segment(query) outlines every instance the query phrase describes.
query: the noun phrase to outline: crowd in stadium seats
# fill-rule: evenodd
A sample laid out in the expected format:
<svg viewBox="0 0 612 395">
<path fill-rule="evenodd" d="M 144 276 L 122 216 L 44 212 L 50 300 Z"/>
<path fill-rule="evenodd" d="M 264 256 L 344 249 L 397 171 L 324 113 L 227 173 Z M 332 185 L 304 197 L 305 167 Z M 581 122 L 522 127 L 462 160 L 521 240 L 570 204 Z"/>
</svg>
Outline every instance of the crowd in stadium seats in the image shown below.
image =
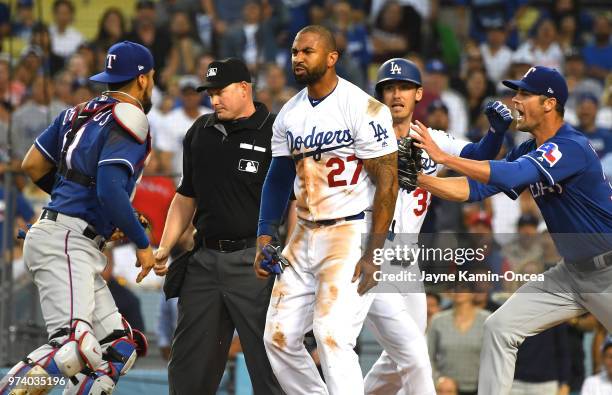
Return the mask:
<svg viewBox="0 0 612 395">
<path fill-rule="evenodd" d="M 90 83 L 87 77 L 102 69 L 109 46 L 125 38 L 145 45 L 154 53 L 156 87 L 149 119 L 154 145 L 153 157 L 137 193 L 135 205 L 149 214 L 153 227 L 152 239 L 158 242 L 169 204 L 181 172 L 182 137 L 195 119 L 211 111 L 209 98 L 195 90 L 213 59 L 234 56 L 244 59 L 253 75 L 256 98 L 275 112 L 300 89 L 291 75 L 290 48 L 296 32 L 307 24 L 320 24 L 332 29 L 341 55 L 337 68 L 339 75 L 372 93 L 377 66 L 391 57 L 407 57 L 422 69 L 425 93 L 414 115 L 428 126 L 449 131 L 455 137 L 477 142 L 489 129 L 482 109 L 489 100 L 501 100 L 511 108 L 512 93 L 501 84 L 502 78 L 518 79 L 534 65 L 544 65 L 562 70 L 571 92 L 565 110 L 565 119 L 587 135 L 601 160 L 608 178 L 612 176 L 612 14 L 609 8 L 585 7 L 577 0 L 538 1 L 514 0 L 370 0 L 180 0 L 136 1 L 128 16 L 121 8 L 101 8 L 97 33 L 89 38 L 75 26 L 75 11 L 81 1 L 54 0 L 50 24 L 39 21 L 35 8 L 39 0 L 17 0 L 11 10 L 6 3 L 0 3 L 0 34 L 4 46 L 0 54 L 0 157 L 3 170 L 10 166 L 16 169 L 35 138 L 61 110 L 86 100 L 106 88 Z M 541 272 L 558 258 L 529 192 L 524 193 L 514 202 L 502 194 L 477 204 L 459 204 L 433 199 L 423 231 L 429 233 L 452 231 L 488 235 L 493 246 L 487 262 L 495 271 Z M 474 364 L 478 363 L 477 350 L 471 346 L 493 304 L 487 297 L 479 308 L 470 295 L 442 299 L 443 307 L 452 307 L 431 319 L 429 349 L 440 386 L 458 386 L 462 394 L 475 390 Z M 519 353 L 517 380 L 527 382 L 557 381 L 579 391 L 585 376 L 582 340 L 585 333 L 602 330 L 589 314 L 534 339 L 549 353 L 563 353 L 556 376 L 549 365 L 538 374 L 528 375 L 539 367 Z M 38 212 L 47 198 L 23 177 L 16 177 L 17 187 L 26 198 L 19 208 L 24 224 L 36 217 L 31 209 L 23 208 L 29 202 Z M 508 132 L 501 154 L 530 136 L 513 130 Z M 27 42 L 19 56 L 11 56 L 10 38 Z M 593 361 L 599 361 L 600 350 L 594 347 Z M 544 243 L 533 243 L 539 233 Z M 493 291 L 515 291 L 511 286 Z"/>
</svg>

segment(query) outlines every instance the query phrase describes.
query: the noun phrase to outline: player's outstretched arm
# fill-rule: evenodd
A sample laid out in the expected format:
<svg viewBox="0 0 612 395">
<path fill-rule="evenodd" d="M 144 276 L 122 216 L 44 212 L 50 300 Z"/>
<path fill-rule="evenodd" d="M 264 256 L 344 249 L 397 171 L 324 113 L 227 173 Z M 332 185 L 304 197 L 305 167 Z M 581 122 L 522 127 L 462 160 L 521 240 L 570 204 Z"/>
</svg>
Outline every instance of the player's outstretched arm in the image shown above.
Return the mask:
<svg viewBox="0 0 612 395">
<path fill-rule="evenodd" d="M 467 177 L 453 177 L 441 178 L 420 173 L 417 178 L 418 186 L 426 190 L 439 198 L 452 201 L 464 202 L 468 200 L 470 192 Z"/>
<path fill-rule="evenodd" d="M 166 274 L 167 270 L 166 263 L 172 249 L 176 244 L 181 236 L 187 229 L 193 218 L 196 208 L 196 203 L 195 198 L 183 195 L 177 191 L 169 208 L 162 236 L 159 247 L 154 254 L 156 260 L 156 264 L 154 270 L 156 274 L 161 276 Z"/>
<path fill-rule="evenodd" d="M 384 156 L 363 160 L 363 166 L 376 188 L 373 204 L 373 212 L 372 229 L 368 239 L 365 251 L 362 257 L 356 266 L 353 278 L 353 282 L 361 277 L 357 292 L 362 295 L 377 284 L 373 276 L 378 267 L 373 262 L 373 254 L 375 250 L 383 247 L 388 231 L 391 222 L 393 218 L 398 191 L 397 152 L 393 152 Z"/>
<path fill-rule="evenodd" d="M 40 188 L 44 191 L 50 194 L 52 190 L 55 181 L 56 169 L 55 164 L 45 157 L 35 145 L 32 145 L 22 161 L 21 168 L 32 180 Z"/>
<path fill-rule="evenodd" d="M 491 126 L 486 134 L 478 143 L 469 143 L 463 148 L 459 156 L 463 158 L 478 160 L 486 160 L 495 159 L 501 148 L 503 143 L 505 133 L 509 127 L 513 120 L 510 109 L 499 101 L 488 103 L 485 108 L 485 113 Z"/>
</svg>

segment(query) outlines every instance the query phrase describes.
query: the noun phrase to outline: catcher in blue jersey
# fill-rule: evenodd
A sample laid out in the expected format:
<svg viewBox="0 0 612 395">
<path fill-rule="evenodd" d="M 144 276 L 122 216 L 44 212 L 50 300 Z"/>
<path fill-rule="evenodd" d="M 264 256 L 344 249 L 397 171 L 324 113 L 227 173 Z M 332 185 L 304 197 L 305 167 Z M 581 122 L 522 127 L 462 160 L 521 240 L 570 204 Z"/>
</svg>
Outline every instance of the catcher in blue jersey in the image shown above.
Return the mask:
<svg viewBox="0 0 612 395">
<path fill-rule="evenodd" d="M 92 81 L 107 83 L 108 91 L 90 101 L 63 111 L 37 139 L 26 155 L 22 167 L 36 184 L 52 196 L 38 221 L 27 233 L 24 245 L 24 261 L 39 291 L 42 312 L 50 342 L 34 350 L 8 372 L 0 383 L 0 395 L 17 393 L 46 394 L 59 382 L 67 382 L 65 394 L 112 394 L 119 378 L 133 366 L 137 356 L 146 353 L 146 340 L 143 334 L 130 328 L 129 324 L 120 314 L 101 274 L 107 262 L 102 249 L 116 227 L 137 246 L 137 265 L 142 269 L 137 278 L 138 283 L 154 268 L 154 260 L 149 240 L 131 205 L 131 198 L 151 148 L 148 122 L 145 114 L 150 110 L 153 85 L 153 59 L 149 50 L 141 45 L 126 41 L 112 45 L 107 56 L 104 71 L 91 77 Z"/>
</svg>

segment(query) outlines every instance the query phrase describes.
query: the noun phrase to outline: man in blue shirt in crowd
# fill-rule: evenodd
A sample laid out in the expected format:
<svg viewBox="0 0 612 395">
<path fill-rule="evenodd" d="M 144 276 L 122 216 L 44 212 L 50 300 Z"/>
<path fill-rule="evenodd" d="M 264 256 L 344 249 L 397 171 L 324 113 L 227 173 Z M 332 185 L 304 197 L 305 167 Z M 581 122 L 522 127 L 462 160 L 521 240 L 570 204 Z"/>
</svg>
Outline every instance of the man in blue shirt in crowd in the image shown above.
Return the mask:
<svg viewBox="0 0 612 395">
<path fill-rule="evenodd" d="M 36 349 L 9 371 L 0 384 L 0 394 L 4 395 L 25 387 L 27 393 L 46 393 L 57 383 L 67 383 L 65 394 L 112 394 L 119 377 L 131 368 L 137 356 L 146 353 L 146 339 L 122 317 L 101 274 L 108 261 L 101 250 L 115 228 L 119 228 L 137 247 L 137 266 L 143 268 L 135 281 L 140 282 L 154 266 L 155 262 L 149 241 L 131 206 L 131 198 L 151 147 L 148 122 L 145 114 L 150 110 L 153 85 L 153 58 L 148 49 L 141 45 L 126 41 L 112 46 L 106 58 L 105 71 L 91 77 L 93 81 L 106 83 L 109 89 L 100 96 L 62 112 L 36 140 L 24 159 L 22 167 L 36 184 L 51 195 L 51 201 L 44 209 L 40 219 L 28 232 L 24 244 L 24 260 L 39 291 L 42 312 L 50 342 Z"/>
<path fill-rule="evenodd" d="M 435 144 L 422 124 L 415 126 L 413 136 L 433 160 L 467 176 L 457 178 L 439 179 L 423 175 L 418 176 L 420 186 L 441 197 L 456 200 L 470 201 L 481 200 L 501 191 L 515 198 L 528 187 L 540 210 L 562 259 L 556 266 L 522 287 L 486 321 L 483 347 L 480 360 L 479 395 L 508 394 L 511 387 L 518 347 L 524 339 L 587 311 L 591 312 L 608 330 L 612 330 L 612 240 L 612 186 L 605 176 L 599 159 L 585 136 L 563 121 L 564 106 L 569 93 L 565 80 L 557 70 L 535 65 L 519 81 L 502 81 L 505 85 L 517 92 L 513 99 L 516 112 L 517 129 L 531 133 L 534 137 L 510 151 L 504 160 L 490 161 L 474 161 L 445 154 Z"/>
</svg>

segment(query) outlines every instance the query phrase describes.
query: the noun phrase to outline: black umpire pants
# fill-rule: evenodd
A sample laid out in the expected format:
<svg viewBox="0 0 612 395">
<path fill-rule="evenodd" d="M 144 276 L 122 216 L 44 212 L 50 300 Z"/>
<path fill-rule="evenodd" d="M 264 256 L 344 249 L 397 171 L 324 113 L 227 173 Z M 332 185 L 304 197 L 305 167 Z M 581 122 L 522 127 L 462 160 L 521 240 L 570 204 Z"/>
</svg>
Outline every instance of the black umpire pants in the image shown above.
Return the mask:
<svg viewBox="0 0 612 395">
<path fill-rule="evenodd" d="M 267 395 L 284 394 L 273 373 L 263 343 L 263 337 L 267 311 L 274 279 L 265 281 L 257 279 L 252 268 L 255 255 L 255 248 L 226 253 L 200 247 L 189 260 L 185 278 L 180 294 L 178 305 L 178 321 L 172 344 L 169 366 L 169 377 L 170 395 L 215 395 L 225 368 L 229 349 L 235 328 L 237 330 L 255 395 Z"/>
</svg>

